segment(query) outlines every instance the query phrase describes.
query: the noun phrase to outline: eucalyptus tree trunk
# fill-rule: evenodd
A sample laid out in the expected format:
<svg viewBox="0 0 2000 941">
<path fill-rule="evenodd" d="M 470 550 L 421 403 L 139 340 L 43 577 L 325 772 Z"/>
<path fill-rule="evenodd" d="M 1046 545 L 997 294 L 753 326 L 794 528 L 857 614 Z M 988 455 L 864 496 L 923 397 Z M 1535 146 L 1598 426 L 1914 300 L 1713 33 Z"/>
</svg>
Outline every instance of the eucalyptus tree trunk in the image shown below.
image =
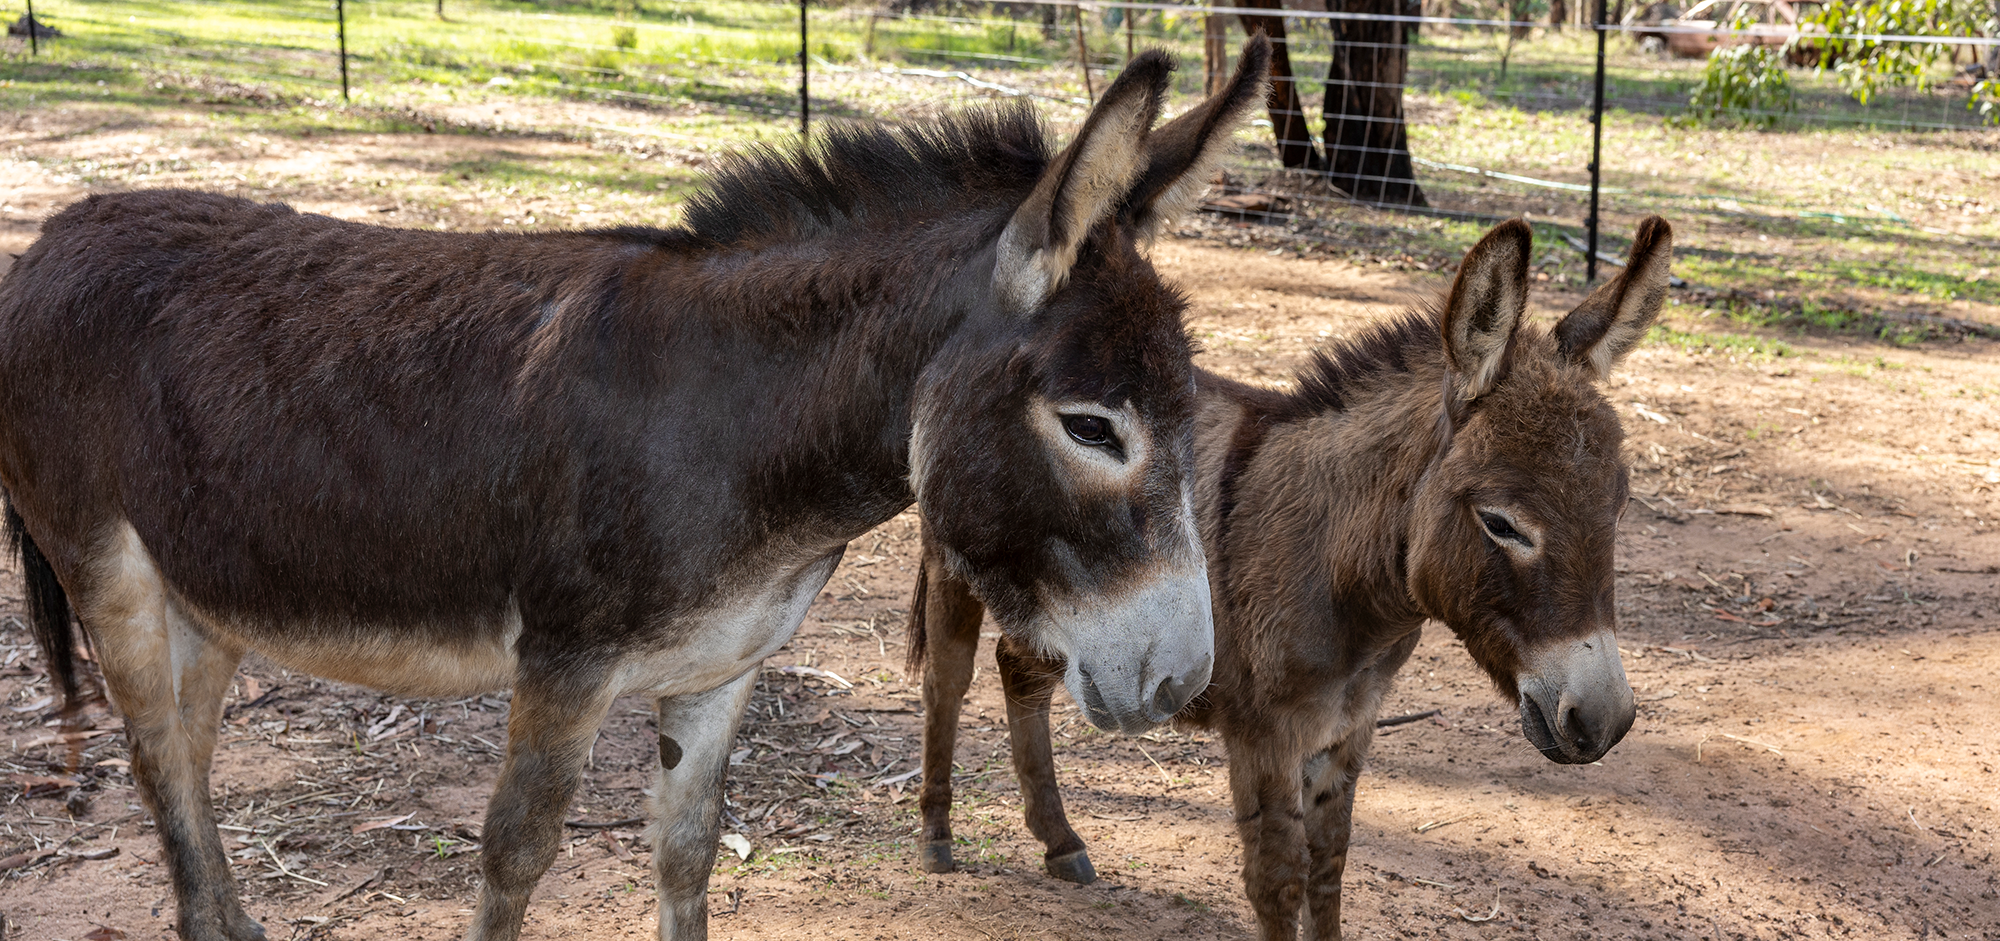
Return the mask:
<svg viewBox="0 0 2000 941">
<path fill-rule="evenodd" d="M 1415 179 L 1408 149 L 1403 104 L 1403 89 L 1407 68 L 1406 23 L 1364 18 L 1360 20 L 1332 20 L 1334 42 L 1324 102 L 1326 156 L 1330 180 L 1358 200 L 1418 207 L 1429 206 Z M 1328 10 L 1384 16 L 1401 14 L 1404 0 L 1327 0 Z"/>
<path fill-rule="evenodd" d="M 1240 19 L 1245 32 L 1251 34 L 1261 30 L 1272 40 L 1271 87 L 1267 107 L 1282 165 L 1289 169 L 1325 170 L 1326 163 L 1314 141 L 1297 89 L 1290 62 L 1284 17 L 1280 12 L 1276 15 L 1241 14 Z M 1239 0 L 1238 6 L 1282 11 L 1282 0 Z"/>
<path fill-rule="evenodd" d="M 1205 70 L 1204 95 L 1211 96 L 1220 93 L 1229 78 L 1227 20 L 1221 16 L 1210 15 L 1204 17 L 1204 60 Z"/>
</svg>

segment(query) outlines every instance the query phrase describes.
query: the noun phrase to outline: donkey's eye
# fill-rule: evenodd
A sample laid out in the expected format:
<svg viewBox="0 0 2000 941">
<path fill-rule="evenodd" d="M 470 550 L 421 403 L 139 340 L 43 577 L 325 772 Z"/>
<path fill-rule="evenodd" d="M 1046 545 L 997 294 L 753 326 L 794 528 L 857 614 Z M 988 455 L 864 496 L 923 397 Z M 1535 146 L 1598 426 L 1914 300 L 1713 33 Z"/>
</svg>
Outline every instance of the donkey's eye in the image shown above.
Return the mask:
<svg viewBox="0 0 2000 941">
<path fill-rule="evenodd" d="M 1064 415 L 1062 419 L 1063 425 L 1068 434 L 1079 443 L 1089 446 L 1104 446 L 1116 444 L 1112 436 L 1110 422 L 1100 416 L 1088 415 Z"/>
<path fill-rule="evenodd" d="M 1497 541 L 1506 540 L 1515 542 L 1525 547 L 1532 548 L 1533 544 L 1525 535 L 1521 533 L 1504 517 L 1496 513 L 1481 510 L 1478 515 L 1482 525 L 1490 536 Z"/>
</svg>

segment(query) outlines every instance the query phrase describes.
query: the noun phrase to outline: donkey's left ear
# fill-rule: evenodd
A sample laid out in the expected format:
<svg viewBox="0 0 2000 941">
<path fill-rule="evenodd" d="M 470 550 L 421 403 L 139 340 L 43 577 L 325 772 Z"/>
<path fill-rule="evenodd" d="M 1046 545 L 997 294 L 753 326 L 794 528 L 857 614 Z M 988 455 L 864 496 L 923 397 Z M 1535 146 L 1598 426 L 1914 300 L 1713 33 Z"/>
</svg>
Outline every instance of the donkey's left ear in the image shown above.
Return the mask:
<svg viewBox="0 0 2000 941">
<path fill-rule="evenodd" d="M 1156 50 L 1137 56 L 1105 92 L 1073 140 L 1050 164 L 1027 199 L 1018 207 L 996 244 L 994 289 L 1015 311 L 1031 312 L 1064 283 L 1090 230 L 1114 211 L 1141 178 L 1151 125 L 1158 118 L 1173 68 L 1172 59 Z"/>
<path fill-rule="evenodd" d="M 1671 226 L 1663 219 L 1653 215 L 1639 223 L 1624 271 L 1594 292 L 1560 321 L 1555 330 L 1561 354 L 1577 364 L 1593 367 L 1600 380 L 1607 378 L 1612 370 L 1639 341 L 1656 320 L 1668 289 L 1672 242 Z"/>
<path fill-rule="evenodd" d="M 1209 184 L 1218 165 L 1231 148 L 1233 133 L 1268 95 L 1271 42 L 1261 30 L 1244 44 L 1235 74 L 1224 89 L 1177 118 L 1154 130 L 1148 139 L 1148 166 L 1123 207 L 1124 218 L 1142 239 L 1152 239 L 1159 230 L 1189 210 Z"/>
</svg>

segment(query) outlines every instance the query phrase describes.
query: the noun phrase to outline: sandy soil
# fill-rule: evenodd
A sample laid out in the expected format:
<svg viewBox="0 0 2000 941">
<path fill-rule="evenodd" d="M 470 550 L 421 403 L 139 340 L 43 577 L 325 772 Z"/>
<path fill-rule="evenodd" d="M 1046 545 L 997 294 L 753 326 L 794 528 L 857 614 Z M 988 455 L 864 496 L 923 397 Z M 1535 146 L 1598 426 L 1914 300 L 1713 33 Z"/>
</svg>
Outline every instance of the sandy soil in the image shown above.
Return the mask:
<svg viewBox="0 0 2000 941">
<path fill-rule="evenodd" d="M 1620 639 L 1642 709 L 1633 733 L 1598 765 L 1565 768 L 1542 760 L 1448 632 L 1430 628 L 1385 711 L 1442 715 L 1382 733 L 1361 786 L 1345 916 L 1350 937 L 1614 939 L 2000 938 L 1996 827 L 2000 813 L 2000 362 L 1984 340 L 1898 348 L 1849 337 L 1785 337 L 1787 357 L 1733 356 L 1726 347 L 1643 346 L 1608 391 L 1626 417 L 1637 498 L 1620 529 Z M 856 541 L 793 643 L 767 665 L 730 775 L 728 828 L 750 840 L 749 859 L 722 850 L 712 879 L 715 936 L 726 939 L 1250 938 L 1226 799 L 1227 758 L 1213 737 L 1162 731 L 1131 739 L 1099 734 L 1061 704 L 1057 757 L 1074 821 L 1090 844 L 1102 881 L 1080 888 L 1044 878 L 1005 763 L 1006 731 L 988 649 L 961 737 L 958 823 L 964 872 L 922 875 L 913 858 L 918 689 L 901 667 L 916 523 L 908 513 Z M 478 825 L 504 733 L 507 695 L 409 702 L 251 662 L 237 681 L 217 758 L 215 794 L 250 907 L 275 937 L 402 941 L 456 938 L 476 893 Z M 75 787 L 50 714 L 49 687 L 21 624 L 18 580 L 0 578 L 0 775 L 0 909 L 19 938 L 171 938 L 171 904 L 150 822 L 137 806 L 115 717 L 95 714 Z M 1243 378 L 1281 383 L 1306 352 L 1440 288 L 1442 279 L 1263 246 L 1245 229 L 1166 241 L 1155 259 L 1189 290 L 1204 365 Z M 591 143 L 515 139 L 443 137 L 373 134 L 330 142 L 174 143 L 194 150 L 180 171 L 101 186 L 262 179 L 264 193 L 337 215 L 419 225 L 474 225 L 515 209 L 442 190 L 418 219 L 378 211 L 433 176 L 423 163 L 479 147 L 565 158 L 590 155 Z M 108 166 L 139 165 L 132 151 L 170 141 L 193 112 L 129 122 L 50 114 L 0 130 L 0 253 L 22 251 L 42 215 L 87 191 L 64 162 L 89 152 Z M 654 927 L 647 851 L 633 823 L 577 831 L 535 896 L 527 938 L 646 938 Z M 613 824 L 641 815 L 653 747 L 646 702 L 615 707 L 572 819 Z M 1689 294 L 1669 315 L 1682 331 L 1715 326 Z M 1538 296 L 1542 312 L 1561 312 L 1576 296 Z M 592 218 L 576 205 L 556 205 L 547 219 Z"/>
</svg>

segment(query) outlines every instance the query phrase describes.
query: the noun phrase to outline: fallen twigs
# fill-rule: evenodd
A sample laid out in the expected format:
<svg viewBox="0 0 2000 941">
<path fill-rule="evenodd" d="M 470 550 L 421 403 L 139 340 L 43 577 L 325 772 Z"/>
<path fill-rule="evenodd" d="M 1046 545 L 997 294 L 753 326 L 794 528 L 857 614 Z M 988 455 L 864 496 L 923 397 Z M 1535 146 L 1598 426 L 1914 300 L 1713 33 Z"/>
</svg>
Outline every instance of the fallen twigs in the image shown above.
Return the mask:
<svg viewBox="0 0 2000 941">
<path fill-rule="evenodd" d="M 1479 815 L 1475 813 L 1468 813 L 1457 817 L 1443 820 L 1436 820 L 1421 824 L 1413 828 L 1416 833 L 1424 833 L 1456 823 L 1471 819 Z"/>
<path fill-rule="evenodd" d="M 1375 725 L 1377 729 L 1392 727 L 1419 721 L 1436 716 L 1441 715 L 1442 709 L 1432 709 L 1426 711 L 1376 720 Z"/>
<path fill-rule="evenodd" d="M 633 817 L 603 822 L 583 821 L 565 821 L 565 826 L 573 829 L 586 830 L 601 830 L 626 829 L 646 825 L 647 819 L 640 817 Z"/>
<path fill-rule="evenodd" d="M 1455 907 L 1452 912 L 1467 922 L 1477 923 L 1491 921 L 1498 917 L 1501 912 L 1500 897 L 1496 894 L 1495 902 L 1488 914 L 1482 916 L 1469 914 L 1461 907 Z"/>
</svg>

